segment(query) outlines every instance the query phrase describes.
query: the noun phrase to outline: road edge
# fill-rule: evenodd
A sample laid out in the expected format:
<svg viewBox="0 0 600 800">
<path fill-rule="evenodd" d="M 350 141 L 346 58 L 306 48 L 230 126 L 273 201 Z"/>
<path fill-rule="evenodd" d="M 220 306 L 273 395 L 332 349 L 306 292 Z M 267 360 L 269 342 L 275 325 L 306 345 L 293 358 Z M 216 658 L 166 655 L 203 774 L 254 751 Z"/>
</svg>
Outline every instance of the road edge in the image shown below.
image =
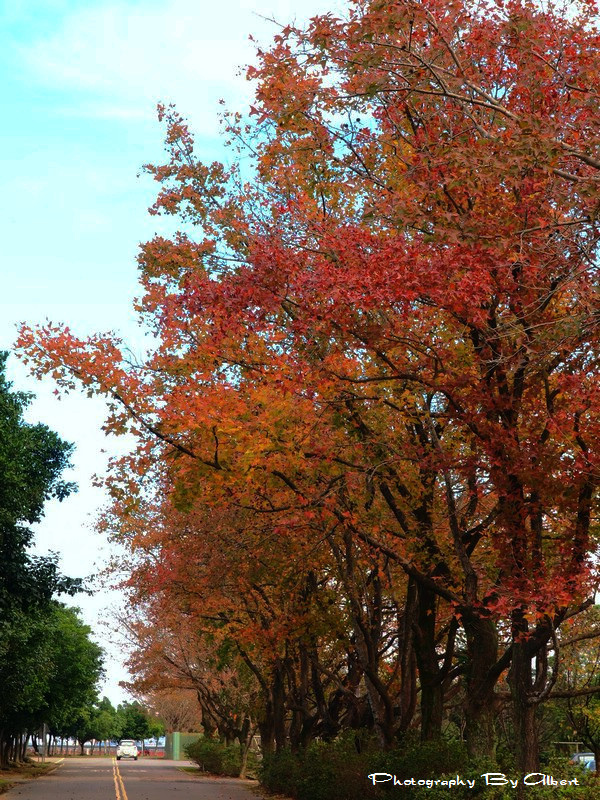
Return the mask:
<svg viewBox="0 0 600 800">
<path fill-rule="evenodd" d="M 23 777 L 19 777 L 15 776 L 15 781 L 10 781 L 10 779 L 5 783 L 0 784 L 0 795 L 8 792 L 15 788 L 16 786 L 33 781 L 51 774 L 55 772 L 64 762 L 64 758 L 61 758 L 58 762 L 53 762 L 50 767 L 39 774 L 35 775 L 27 775 Z"/>
</svg>

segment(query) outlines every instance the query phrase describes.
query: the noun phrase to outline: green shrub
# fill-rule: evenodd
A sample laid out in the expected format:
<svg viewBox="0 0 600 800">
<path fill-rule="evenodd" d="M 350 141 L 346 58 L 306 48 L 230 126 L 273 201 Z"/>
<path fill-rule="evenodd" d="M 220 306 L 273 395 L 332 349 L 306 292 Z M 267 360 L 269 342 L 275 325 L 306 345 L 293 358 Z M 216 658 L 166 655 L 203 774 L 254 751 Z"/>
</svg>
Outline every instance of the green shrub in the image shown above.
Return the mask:
<svg viewBox="0 0 600 800">
<path fill-rule="evenodd" d="M 301 772 L 301 762 L 299 758 L 287 749 L 277 753 L 265 754 L 259 767 L 259 779 L 263 786 L 272 792 L 286 794 L 294 798 L 298 797 L 298 783 Z"/>
<path fill-rule="evenodd" d="M 517 777 L 515 771 L 511 769 L 501 768 L 489 760 L 480 760 L 472 763 L 465 762 L 462 769 L 458 769 L 445 775 L 436 775 L 435 778 L 448 779 L 455 778 L 458 772 L 463 780 L 470 779 L 475 780 L 474 788 L 449 787 L 418 788 L 410 796 L 412 800 L 468 800 L 515 800 L 516 792 L 512 786 L 503 786 L 499 787 L 487 786 L 481 776 L 487 772 L 502 772 L 509 778 Z M 579 767 L 570 764 L 568 760 L 563 758 L 553 758 L 545 765 L 540 767 L 541 773 L 553 776 L 556 780 L 578 778 L 580 786 L 528 786 L 526 792 L 527 800 L 596 800 L 600 795 L 598 783 L 593 775 L 587 774 Z"/>
<path fill-rule="evenodd" d="M 333 742 L 314 741 L 302 753 L 292 754 L 288 749 L 264 758 L 260 772 L 261 783 L 270 791 L 283 793 L 298 800 L 373 800 L 398 792 L 399 788 L 383 784 L 374 786 L 367 776 L 374 772 L 388 772 L 401 778 L 439 776 L 442 771 L 450 771 L 464 765 L 466 758 L 463 744 L 456 742 L 440 742 L 423 744 L 408 738 L 402 745 L 391 751 L 383 751 L 373 736 L 362 732 L 348 731 Z M 401 790 L 404 798 L 412 796 L 413 790 Z"/>
<path fill-rule="evenodd" d="M 441 740 L 433 742 L 421 742 L 417 740 L 407 738 L 401 745 L 389 751 L 377 751 L 371 754 L 371 772 L 379 771 L 394 774 L 399 778 L 436 778 L 441 775 L 463 770 L 467 761 L 467 755 L 464 743 L 454 740 Z"/>
<path fill-rule="evenodd" d="M 498 772 L 514 777 L 514 769 L 487 759 L 469 762 L 463 743 L 453 740 L 424 743 L 408 737 L 392 751 L 382 751 L 375 740 L 367 734 L 348 732 L 333 742 L 314 742 L 303 752 L 294 754 L 287 750 L 265 757 L 260 770 L 260 779 L 265 788 L 298 800 L 385 800 L 394 796 L 406 800 L 515 800 L 516 792 L 512 786 L 487 786 L 481 776 L 487 772 Z M 600 796 L 599 785 L 595 777 L 561 759 L 553 759 L 541 769 L 543 773 L 553 775 L 557 780 L 578 777 L 580 786 L 527 787 L 527 800 L 596 800 Z M 367 776 L 375 772 L 389 773 L 400 779 L 427 779 L 452 780 L 457 776 L 474 781 L 473 788 L 457 786 L 398 786 L 391 781 L 374 786 Z"/>
<path fill-rule="evenodd" d="M 364 800 L 369 797 L 373 787 L 368 778 L 372 747 L 371 741 L 362 741 L 352 732 L 348 732 L 331 743 L 313 742 L 304 753 L 302 773 L 298 783 L 298 800 Z"/>
<path fill-rule="evenodd" d="M 241 766 L 241 753 L 238 745 L 228 745 L 216 740 L 203 737 L 185 746 L 184 750 L 189 759 L 197 763 L 201 771 L 219 775 L 223 775 L 235 777 L 239 775 Z"/>
<path fill-rule="evenodd" d="M 369 753 L 361 748 L 361 752 L 357 750 L 355 733 L 347 733 L 333 742 L 314 741 L 301 753 L 293 754 L 289 749 L 265 756 L 259 771 L 261 783 L 269 790 L 302 800 L 364 800 L 375 795 L 369 794 Z"/>
</svg>

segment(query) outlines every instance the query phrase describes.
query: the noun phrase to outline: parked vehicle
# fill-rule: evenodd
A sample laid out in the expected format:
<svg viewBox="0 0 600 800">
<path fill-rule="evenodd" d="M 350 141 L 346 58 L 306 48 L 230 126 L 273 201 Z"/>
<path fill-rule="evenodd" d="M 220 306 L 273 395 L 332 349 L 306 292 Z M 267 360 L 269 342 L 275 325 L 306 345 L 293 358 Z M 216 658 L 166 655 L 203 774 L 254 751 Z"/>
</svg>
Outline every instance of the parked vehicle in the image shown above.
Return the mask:
<svg viewBox="0 0 600 800">
<path fill-rule="evenodd" d="M 575 764 L 579 764 L 587 768 L 587 764 L 590 760 L 594 760 L 594 753 L 590 751 L 585 751 L 574 753 L 571 757 L 571 763 Z"/>
<path fill-rule="evenodd" d="M 135 740 L 121 740 L 117 748 L 116 755 L 117 760 L 121 760 L 121 758 L 132 758 L 137 761 L 139 753 Z"/>
</svg>

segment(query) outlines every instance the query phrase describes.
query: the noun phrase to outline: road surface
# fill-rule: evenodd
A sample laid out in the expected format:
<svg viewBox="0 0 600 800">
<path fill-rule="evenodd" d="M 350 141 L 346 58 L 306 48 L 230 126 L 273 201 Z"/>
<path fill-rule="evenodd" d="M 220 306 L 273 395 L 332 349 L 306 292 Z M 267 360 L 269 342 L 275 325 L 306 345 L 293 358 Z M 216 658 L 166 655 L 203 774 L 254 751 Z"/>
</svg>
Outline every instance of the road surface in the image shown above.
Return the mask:
<svg viewBox="0 0 600 800">
<path fill-rule="evenodd" d="M 55 771 L 49 775 L 16 786 L 6 794 L 6 798 L 12 800 L 257 800 L 257 796 L 251 789 L 254 783 L 225 778 L 207 778 L 192 776 L 176 768 L 183 763 L 164 760 L 142 759 L 135 761 L 117 761 L 113 758 L 91 758 L 66 758 Z"/>
</svg>

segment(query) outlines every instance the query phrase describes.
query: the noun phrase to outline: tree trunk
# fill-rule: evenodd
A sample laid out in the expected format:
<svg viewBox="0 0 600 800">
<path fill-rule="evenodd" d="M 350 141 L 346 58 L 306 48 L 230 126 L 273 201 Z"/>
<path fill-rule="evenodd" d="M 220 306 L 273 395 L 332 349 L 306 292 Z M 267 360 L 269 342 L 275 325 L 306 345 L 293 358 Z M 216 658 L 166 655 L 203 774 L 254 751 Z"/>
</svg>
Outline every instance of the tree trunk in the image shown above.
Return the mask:
<svg viewBox="0 0 600 800">
<path fill-rule="evenodd" d="M 539 770 L 539 756 L 538 737 L 536 721 L 536 707 L 531 701 L 532 679 L 532 657 L 527 651 L 527 641 L 514 641 L 511 667 L 509 671 L 508 679 L 511 690 L 514 728 L 514 736 L 515 758 L 517 773 L 521 775 Z"/>
<path fill-rule="evenodd" d="M 436 620 L 437 596 L 429 589 L 419 584 L 418 591 L 418 606 L 414 640 L 416 661 L 418 666 L 421 689 L 421 741 L 429 741 L 439 739 L 441 735 L 443 716 L 443 678 L 439 666 L 439 656 L 436 645 Z"/>
<path fill-rule="evenodd" d="M 463 613 L 462 621 L 467 640 L 467 670 L 466 674 L 465 733 L 468 754 L 472 758 L 488 757 L 495 760 L 496 752 L 496 733 L 495 729 L 496 701 L 494 690 L 495 681 L 489 678 L 489 673 L 498 660 L 498 638 L 494 621 L 469 613 Z"/>
<path fill-rule="evenodd" d="M 271 688 L 271 693 L 273 713 L 275 748 L 278 753 L 287 745 L 287 733 L 285 723 L 285 692 L 283 670 L 281 663 L 278 659 L 274 666 Z"/>
<path fill-rule="evenodd" d="M 403 733 L 408 730 L 415 713 L 417 697 L 417 662 L 415 654 L 414 629 L 418 604 L 418 588 L 415 581 L 411 576 L 408 581 L 404 608 L 401 612 L 397 610 L 399 635 L 398 647 L 400 666 L 400 691 L 399 695 L 400 711 L 399 733 Z"/>
<path fill-rule="evenodd" d="M 261 744 L 261 751 L 263 756 L 272 754 L 274 750 L 274 729 L 272 717 L 269 708 L 265 715 L 265 719 L 258 723 L 258 727 Z"/>
<path fill-rule="evenodd" d="M 244 743 L 240 743 L 241 747 L 241 763 L 239 777 L 243 779 L 246 777 L 248 758 L 255 730 L 250 724 L 249 724 Z"/>
<path fill-rule="evenodd" d="M 0 768 L 4 769 L 8 767 L 8 742 L 4 735 L 4 733 L 0 730 Z"/>
</svg>

